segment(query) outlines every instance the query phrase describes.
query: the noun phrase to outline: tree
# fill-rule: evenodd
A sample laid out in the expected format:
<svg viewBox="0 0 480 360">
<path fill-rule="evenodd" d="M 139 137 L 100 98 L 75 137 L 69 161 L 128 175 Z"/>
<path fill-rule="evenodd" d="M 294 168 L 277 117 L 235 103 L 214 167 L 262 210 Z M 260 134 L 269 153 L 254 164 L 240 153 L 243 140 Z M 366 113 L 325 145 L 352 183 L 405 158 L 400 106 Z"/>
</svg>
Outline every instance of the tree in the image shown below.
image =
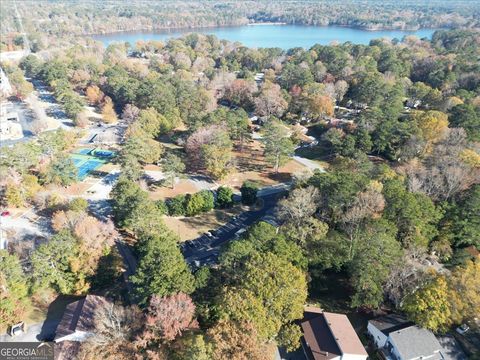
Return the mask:
<svg viewBox="0 0 480 360">
<path fill-rule="evenodd" d="M 305 188 L 297 188 L 290 192 L 289 197 L 280 201 L 277 209 L 277 213 L 280 220 L 284 222 L 291 222 L 295 226 L 299 226 L 316 212 L 317 206 L 316 204 L 319 199 L 318 189 L 312 186 L 309 186 Z"/>
<path fill-rule="evenodd" d="M 185 198 L 185 207 L 186 215 L 189 216 L 194 216 L 199 214 L 203 211 L 205 204 L 203 196 L 202 196 L 199 191 L 198 193 L 191 194 L 187 194 Z"/>
<path fill-rule="evenodd" d="M 480 110 L 476 109 L 473 105 L 469 104 L 461 104 L 453 107 L 450 111 L 450 125 L 453 127 L 460 127 L 464 128 L 467 133 L 469 140 L 474 141 L 480 141 Z"/>
<path fill-rule="evenodd" d="M 383 191 L 386 202 L 384 217 L 392 222 L 396 223 L 399 231 L 398 236 L 399 240 L 406 246 L 411 245 L 421 246 L 426 248 L 432 239 L 438 234 L 437 225 L 442 216 L 442 211 L 436 208 L 431 199 L 426 194 L 415 193 L 409 192 L 400 179 L 393 179 L 386 182 Z"/>
<path fill-rule="evenodd" d="M 233 190 L 229 187 L 225 186 L 221 186 L 217 189 L 217 193 L 216 206 L 220 208 L 228 208 L 232 206 L 233 204 Z"/>
<path fill-rule="evenodd" d="M 445 331 L 451 323 L 451 319 L 452 315 L 451 308 L 449 301 L 450 295 L 446 278 L 441 275 L 439 275 L 406 298 L 402 308 L 406 312 L 410 319 L 419 325 L 434 332 Z"/>
<path fill-rule="evenodd" d="M 349 266 L 354 293 L 351 303 L 354 307 L 364 306 L 372 308 L 378 308 L 382 302 L 384 297 L 384 292 L 383 288 L 389 277 L 392 266 L 402 257 L 402 252 L 399 244 L 395 238 L 395 228 L 389 223 L 381 220 L 371 222 L 362 229 L 358 243 L 359 249 L 355 252 L 355 256 Z"/>
<path fill-rule="evenodd" d="M 242 321 L 252 322 L 258 332 L 261 339 L 271 339 L 277 336 L 282 326 L 302 317 L 303 313 L 303 307 L 307 294 L 305 274 L 282 257 L 277 256 L 269 252 L 265 253 L 254 252 L 243 265 L 232 273 L 231 285 L 224 290 L 217 304 L 220 310 L 221 317 Z"/>
<path fill-rule="evenodd" d="M 31 256 L 31 260 L 35 282 L 40 286 L 48 286 L 63 294 L 80 294 L 89 289 L 86 282 L 85 275 L 73 268 L 72 262 L 79 257 L 80 250 L 77 241 L 68 230 L 63 230 L 52 237 L 48 243 L 39 246 Z"/>
<path fill-rule="evenodd" d="M 314 119 L 322 118 L 325 116 L 333 116 L 334 112 L 334 103 L 330 97 L 326 95 L 316 94 L 312 94 L 314 95 L 308 96 L 307 107 L 309 115 Z"/>
<path fill-rule="evenodd" d="M 103 99 L 104 95 L 97 85 L 92 85 L 87 87 L 86 92 L 86 96 L 90 104 L 94 105 L 98 105 Z"/>
<path fill-rule="evenodd" d="M 258 339 L 257 332 L 252 324 L 247 322 L 238 323 L 233 321 L 221 320 L 215 326 L 208 330 L 207 335 L 208 339 L 213 343 L 213 352 L 212 356 L 214 360 L 222 360 L 226 359 L 237 360 L 262 360 L 270 358 L 273 354 L 268 353 L 265 347 Z"/>
<path fill-rule="evenodd" d="M 281 166 L 287 162 L 290 156 L 294 151 L 294 146 L 292 140 L 287 136 L 289 135 L 287 129 L 277 121 L 270 120 L 264 128 L 264 136 L 265 148 L 264 150 L 266 159 L 274 168 L 275 172 L 278 172 L 280 166 Z"/>
<path fill-rule="evenodd" d="M 300 340 L 303 335 L 302 331 L 298 325 L 294 324 L 290 324 L 283 326 L 279 334 L 278 338 L 279 344 L 285 348 L 289 352 L 293 352 L 299 348 L 301 344 L 300 345 Z"/>
<path fill-rule="evenodd" d="M 136 338 L 145 320 L 144 316 L 138 307 L 134 306 L 128 307 L 124 307 L 119 305 L 107 304 L 96 312 L 94 316 L 95 332 L 95 336 L 89 337 L 81 346 L 80 358 L 86 360 L 92 360 L 100 358 L 108 360 L 125 360 L 132 359 L 138 351 L 135 346 Z"/>
<path fill-rule="evenodd" d="M 419 128 L 421 132 L 422 137 L 429 143 L 434 143 L 441 139 L 445 134 L 445 132 L 448 127 L 448 120 L 447 115 L 441 112 L 437 111 L 428 111 L 424 112 L 416 111 L 412 116 L 414 121 Z"/>
<path fill-rule="evenodd" d="M 473 245 L 480 249 L 480 220 L 478 215 L 480 212 L 480 185 L 475 185 L 470 189 L 469 189 L 447 214 L 445 221 L 445 228 L 441 232 L 446 233 L 447 237 L 451 239 L 454 245 L 458 247 L 463 246 Z"/>
<path fill-rule="evenodd" d="M 260 94 L 255 100 L 255 109 L 258 115 L 263 116 L 272 116 L 281 117 L 285 111 L 288 105 L 287 101 L 284 98 L 281 90 L 279 85 L 267 82 L 263 86 Z"/>
<path fill-rule="evenodd" d="M 146 136 L 139 135 L 135 136 L 130 136 L 124 144 L 122 148 L 120 156 L 122 161 L 123 158 L 127 158 L 131 157 L 144 164 L 149 164 L 158 162 L 163 152 L 163 148 L 160 143 Z"/>
<path fill-rule="evenodd" d="M 111 98 L 107 96 L 108 97 L 105 97 L 101 112 L 102 114 L 103 121 L 106 123 L 113 123 L 117 121 L 117 116 L 113 106 L 113 103 Z"/>
<path fill-rule="evenodd" d="M 74 164 L 71 158 L 67 155 L 61 154 L 55 159 L 50 163 L 46 171 L 43 176 L 46 183 L 53 183 L 65 186 L 67 186 L 73 183 L 77 180 L 77 169 Z"/>
<path fill-rule="evenodd" d="M 191 334 L 186 334 L 180 338 L 178 338 L 172 346 L 174 353 L 174 359 L 179 360 L 211 360 L 212 344 L 205 341 L 205 336 L 201 334 L 189 333 Z"/>
<path fill-rule="evenodd" d="M 142 335 L 143 340 L 148 342 L 155 341 L 171 341 L 182 334 L 183 331 L 198 327 L 195 318 L 195 306 L 191 298 L 187 295 L 183 293 L 179 293 L 170 296 L 160 297 L 154 294 L 151 298 L 147 310 L 144 333 Z"/>
<path fill-rule="evenodd" d="M 478 290 L 480 287 L 480 259 L 475 259 L 467 262 L 464 266 L 460 266 L 454 269 L 451 276 L 448 280 L 451 293 L 450 301 L 452 305 L 452 319 L 455 324 L 460 324 L 466 321 L 471 322 L 480 312 L 480 294 Z"/>
<path fill-rule="evenodd" d="M 162 233 L 149 234 L 142 236 L 139 241 L 137 247 L 139 258 L 136 274 L 130 278 L 135 287 L 135 297 L 140 305 L 147 305 L 150 296 L 155 295 L 162 297 L 171 295 L 181 292 L 188 294 L 194 291 L 194 279 L 177 245 L 173 236 L 167 229 Z"/>
<path fill-rule="evenodd" d="M 166 178 L 170 182 L 172 190 L 174 188 L 175 178 L 185 171 L 185 165 L 180 157 L 179 157 L 174 154 L 169 152 L 165 156 L 162 161 L 162 169 L 164 173 Z"/>
<path fill-rule="evenodd" d="M 252 205 L 256 202 L 257 198 L 258 187 L 256 183 L 247 180 L 243 183 L 241 188 L 240 189 L 242 199 L 242 203 L 246 205 Z"/>
<path fill-rule="evenodd" d="M 6 250 L 0 250 L 0 323 L 4 325 L 13 324 L 23 319 L 24 316 L 29 307 L 28 290 L 28 286 L 27 279 L 22 269 L 19 259 L 14 255 L 9 255 Z"/>
<path fill-rule="evenodd" d="M 186 196 L 182 194 L 180 194 L 172 198 L 167 201 L 168 214 L 171 216 L 184 216 L 186 213 Z"/>
</svg>

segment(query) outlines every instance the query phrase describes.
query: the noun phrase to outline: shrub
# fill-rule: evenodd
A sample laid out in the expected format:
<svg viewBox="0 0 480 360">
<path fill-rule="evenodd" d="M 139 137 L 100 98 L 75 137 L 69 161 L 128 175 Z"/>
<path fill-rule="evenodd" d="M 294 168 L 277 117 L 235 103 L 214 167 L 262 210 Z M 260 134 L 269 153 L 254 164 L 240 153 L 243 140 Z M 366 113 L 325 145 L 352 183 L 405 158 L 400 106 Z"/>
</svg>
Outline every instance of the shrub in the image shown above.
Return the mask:
<svg viewBox="0 0 480 360">
<path fill-rule="evenodd" d="M 167 204 L 164 202 L 166 201 L 158 200 L 156 202 L 155 200 L 155 205 L 159 211 L 162 215 L 165 215 L 169 213 L 169 210 Z"/>
<path fill-rule="evenodd" d="M 219 208 L 227 208 L 232 206 L 233 204 L 233 191 L 231 188 L 222 186 L 217 189 L 217 195 L 216 206 Z"/>
<path fill-rule="evenodd" d="M 167 204 L 168 210 L 168 214 L 171 216 L 184 216 L 186 212 L 185 209 L 185 205 L 186 199 L 184 195 L 177 195 L 177 196 L 169 200 L 168 200 Z"/>
<path fill-rule="evenodd" d="M 71 200 L 68 206 L 69 209 L 76 212 L 83 212 L 87 210 L 88 206 L 88 202 L 86 199 L 82 198 L 76 198 L 72 200 Z"/>
<path fill-rule="evenodd" d="M 214 208 L 215 202 L 214 196 L 212 191 L 208 190 L 203 190 L 198 193 L 203 199 L 204 203 L 202 208 L 202 212 L 208 212 L 212 210 Z"/>
<path fill-rule="evenodd" d="M 242 197 L 242 203 L 246 205 L 251 205 L 255 203 L 257 199 L 258 185 L 253 182 L 249 181 L 245 181 L 240 189 Z"/>
<path fill-rule="evenodd" d="M 204 198 L 200 192 L 193 194 L 189 194 L 186 196 L 185 207 L 186 216 L 194 216 L 202 212 L 204 208 L 205 204 Z"/>
</svg>

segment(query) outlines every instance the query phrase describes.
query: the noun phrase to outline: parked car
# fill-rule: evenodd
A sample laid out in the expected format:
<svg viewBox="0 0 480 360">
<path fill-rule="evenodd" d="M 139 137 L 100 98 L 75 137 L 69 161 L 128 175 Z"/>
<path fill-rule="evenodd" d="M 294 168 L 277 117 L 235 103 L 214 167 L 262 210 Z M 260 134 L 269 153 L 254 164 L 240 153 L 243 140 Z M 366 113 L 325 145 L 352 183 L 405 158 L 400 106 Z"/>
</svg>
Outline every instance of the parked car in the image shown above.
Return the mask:
<svg viewBox="0 0 480 360">
<path fill-rule="evenodd" d="M 466 333 L 470 330 L 469 326 L 466 324 L 462 324 L 462 325 L 456 328 L 456 332 L 462 335 Z"/>
<path fill-rule="evenodd" d="M 2 211 L 1 214 L 2 217 L 10 216 L 10 212 L 8 211 Z"/>
</svg>

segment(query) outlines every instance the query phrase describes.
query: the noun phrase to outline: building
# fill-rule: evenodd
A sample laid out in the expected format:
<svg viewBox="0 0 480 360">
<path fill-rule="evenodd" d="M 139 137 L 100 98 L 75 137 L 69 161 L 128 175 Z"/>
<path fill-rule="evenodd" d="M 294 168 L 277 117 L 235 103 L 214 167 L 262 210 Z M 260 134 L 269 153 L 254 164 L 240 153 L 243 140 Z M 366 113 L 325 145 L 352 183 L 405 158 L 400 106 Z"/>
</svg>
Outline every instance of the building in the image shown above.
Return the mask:
<svg viewBox="0 0 480 360">
<path fill-rule="evenodd" d="M 4 72 L 2 68 L 0 68 L 0 98 L 3 97 L 7 98 L 13 94 L 13 89 L 10 83 L 8 78 Z"/>
<path fill-rule="evenodd" d="M 381 355 L 387 360 L 431 360 L 452 359 L 451 355 L 447 355 L 445 351 L 436 337 L 431 331 L 421 328 L 403 317 L 395 314 L 392 314 L 368 321 L 367 330 L 378 348 Z"/>
<path fill-rule="evenodd" d="M 19 122 L 18 114 L 10 109 L 9 103 L 3 101 L 0 105 L 0 140 L 14 140 L 19 139 L 23 137 L 23 130 L 21 125 Z"/>
<path fill-rule="evenodd" d="M 59 343 L 65 341 L 73 341 L 80 342 L 84 341 L 94 334 L 95 328 L 95 324 L 94 319 L 96 314 L 97 314 L 111 304 L 111 303 L 102 296 L 88 295 L 87 296 L 68 305 L 56 330 L 54 342 Z"/>
<path fill-rule="evenodd" d="M 304 318 L 300 323 L 303 332 L 302 345 L 306 359 L 311 360 L 366 360 L 368 355 L 366 351 L 346 315 L 342 314 L 323 312 L 321 309 L 309 307 L 305 309 Z"/>
</svg>

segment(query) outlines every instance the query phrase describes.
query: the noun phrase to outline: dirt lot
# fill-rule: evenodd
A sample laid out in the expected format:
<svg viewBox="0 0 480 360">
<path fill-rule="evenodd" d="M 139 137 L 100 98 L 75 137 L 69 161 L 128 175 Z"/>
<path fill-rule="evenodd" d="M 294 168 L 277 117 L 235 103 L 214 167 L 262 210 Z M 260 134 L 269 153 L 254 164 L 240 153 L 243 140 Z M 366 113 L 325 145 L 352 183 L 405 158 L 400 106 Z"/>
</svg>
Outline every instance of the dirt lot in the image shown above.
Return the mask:
<svg viewBox="0 0 480 360">
<path fill-rule="evenodd" d="M 194 217 L 163 217 L 166 224 L 171 230 L 179 235 L 181 241 L 191 240 L 196 238 L 207 231 L 217 228 L 224 224 L 233 216 L 242 212 L 242 206 L 238 205 L 230 209 L 224 210 L 216 210 Z"/>
<path fill-rule="evenodd" d="M 173 197 L 180 194 L 188 194 L 195 193 L 201 190 L 190 180 L 186 179 L 180 179 L 173 189 L 168 186 L 154 186 L 151 190 L 149 194 L 152 200 L 157 200 L 169 198 Z"/>
<path fill-rule="evenodd" d="M 239 188 L 245 180 L 250 180 L 255 181 L 264 186 L 273 185 L 291 180 L 293 174 L 300 173 L 308 170 L 304 165 L 292 159 L 283 166 L 279 168 L 279 172 L 275 173 L 270 165 L 265 162 L 265 158 L 263 154 L 263 145 L 258 140 L 254 140 L 245 146 L 242 152 L 237 150 L 234 153 L 237 171 L 228 175 L 221 183 L 235 188 Z"/>
</svg>

